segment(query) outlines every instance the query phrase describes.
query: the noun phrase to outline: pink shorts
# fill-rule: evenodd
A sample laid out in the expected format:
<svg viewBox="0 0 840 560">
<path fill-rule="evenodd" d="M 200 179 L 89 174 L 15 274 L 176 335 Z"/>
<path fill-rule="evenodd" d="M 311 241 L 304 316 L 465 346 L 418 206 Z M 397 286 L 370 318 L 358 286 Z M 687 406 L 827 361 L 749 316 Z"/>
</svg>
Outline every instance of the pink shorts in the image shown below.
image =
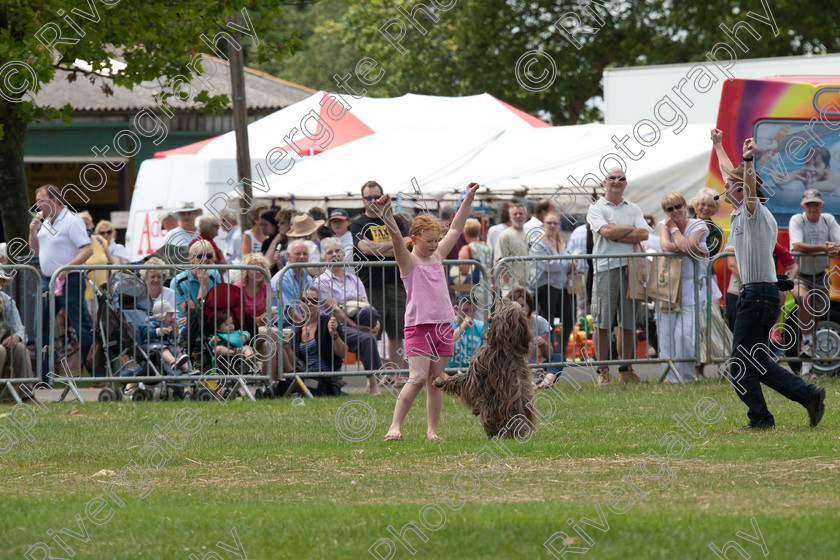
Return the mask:
<svg viewBox="0 0 840 560">
<path fill-rule="evenodd" d="M 442 323 L 438 324 L 424 324 L 413 326 L 405 326 L 404 331 L 406 356 L 442 357 L 450 357 L 454 355 L 453 329 L 450 323 Z"/>
</svg>

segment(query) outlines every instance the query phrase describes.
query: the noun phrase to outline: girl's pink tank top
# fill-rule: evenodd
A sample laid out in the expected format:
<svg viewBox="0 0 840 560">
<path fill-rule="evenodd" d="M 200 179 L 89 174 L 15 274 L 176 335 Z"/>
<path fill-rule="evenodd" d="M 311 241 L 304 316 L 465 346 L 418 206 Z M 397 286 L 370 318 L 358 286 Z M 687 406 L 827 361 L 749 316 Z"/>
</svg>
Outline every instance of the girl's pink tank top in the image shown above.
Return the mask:
<svg viewBox="0 0 840 560">
<path fill-rule="evenodd" d="M 410 274 L 402 278 L 406 291 L 406 302 L 405 325 L 410 326 L 425 324 L 431 324 L 448 323 L 455 320 L 455 316 L 449 295 L 444 267 L 441 262 L 431 264 L 415 263 L 414 267 Z"/>
</svg>

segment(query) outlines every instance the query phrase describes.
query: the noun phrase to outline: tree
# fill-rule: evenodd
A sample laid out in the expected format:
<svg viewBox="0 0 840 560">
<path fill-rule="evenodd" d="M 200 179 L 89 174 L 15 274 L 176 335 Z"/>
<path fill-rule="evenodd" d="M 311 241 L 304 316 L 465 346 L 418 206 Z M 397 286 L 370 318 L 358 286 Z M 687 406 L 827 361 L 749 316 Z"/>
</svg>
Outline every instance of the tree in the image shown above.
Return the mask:
<svg viewBox="0 0 840 560">
<path fill-rule="evenodd" d="M 728 40 L 721 24 L 730 29 L 740 21 L 748 21 L 761 36 L 758 41 L 742 30 L 739 34 L 749 46 L 749 53 L 737 52 L 740 58 L 840 52 L 840 42 L 833 21 L 824 14 L 831 13 L 831 0 L 804 3 L 787 0 L 743 3 L 730 0 L 649 0 L 641 2 L 542 0 L 397 0 L 347 0 L 348 10 L 315 28 L 315 42 L 339 43 L 363 56 L 373 57 L 386 73 L 377 84 L 365 86 L 369 96 L 396 96 L 408 93 L 455 96 L 486 92 L 558 125 L 598 120 L 601 116 L 596 100 L 603 95 L 601 80 L 604 69 L 612 67 L 702 61 L 715 43 Z M 323 60 L 307 70 L 325 77 L 354 71 L 352 67 L 337 67 L 336 60 Z M 779 27 L 777 35 L 766 25 L 744 18 L 749 11 L 763 16 L 770 8 Z M 440 7 L 433 16 L 416 10 L 413 24 L 406 15 L 420 5 Z M 529 52 L 534 64 L 529 75 L 524 74 Z M 537 77 L 545 71 L 543 83 Z"/>
<path fill-rule="evenodd" d="M 43 84 L 55 79 L 88 79 L 101 86 L 106 95 L 116 85 L 131 88 L 140 83 L 154 81 L 160 85 L 157 107 L 143 111 L 133 122 L 139 133 L 159 134 L 179 104 L 191 99 L 203 103 L 203 110 L 210 112 L 221 110 L 230 102 L 225 95 L 211 95 L 206 89 L 199 91 L 189 85 L 191 78 L 205 73 L 198 58 L 202 52 L 225 57 L 225 47 L 216 44 L 238 31 L 243 42 L 260 48 L 254 52 L 263 60 L 280 57 L 288 48 L 285 42 L 262 40 L 280 13 L 276 2 L 244 2 L 231 0 L 176 2 L 157 0 L 130 3 L 117 0 L 87 0 L 70 3 L 65 0 L 6 0 L 0 16 L 0 199 L 4 200 L 0 208 L 6 239 L 26 238 L 31 218 L 24 169 L 23 150 L 26 127 L 33 122 L 62 118 L 69 123 L 74 109 L 68 105 L 61 108 L 36 106 L 31 99 Z M 111 152 L 130 148 L 124 140 L 122 144 L 103 147 Z M 229 23 L 234 14 L 240 14 L 239 25 Z M 112 59 L 124 63 L 124 67 L 113 67 Z M 89 64 L 75 65 L 77 59 Z"/>
</svg>

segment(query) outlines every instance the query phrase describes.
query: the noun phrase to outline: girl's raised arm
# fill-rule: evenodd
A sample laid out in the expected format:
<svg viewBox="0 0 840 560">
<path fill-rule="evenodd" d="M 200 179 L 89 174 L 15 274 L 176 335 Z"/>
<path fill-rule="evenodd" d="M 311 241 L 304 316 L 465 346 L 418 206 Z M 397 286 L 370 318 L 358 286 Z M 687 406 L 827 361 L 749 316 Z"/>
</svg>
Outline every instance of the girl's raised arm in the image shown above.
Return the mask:
<svg viewBox="0 0 840 560">
<path fill-rule="evenodd" d="M 391 204 L 390 195 L 385 194 L 373 203 L 374 211 L 383 221 L 391 236 L 391 241 L 394 248 L 394 256 L 397 262 L 402 276 L 407 276 L 413 270 L 414 262 L 411 254 L 405 244 L 405 241 L 393 215 Z"/>
<path fill-rule="evenodd" d="M 453 219 L 448 232 L 440 242 L 437 251 L 440 256 L 441 260 L 446 258 L 462 233 L 466 221 L 469 217 L 472 209 L 472 203 L 477 190 L 479 189 L 479 183 L 471 182 L 466 188 L 466 193 Z"/>
</svg>

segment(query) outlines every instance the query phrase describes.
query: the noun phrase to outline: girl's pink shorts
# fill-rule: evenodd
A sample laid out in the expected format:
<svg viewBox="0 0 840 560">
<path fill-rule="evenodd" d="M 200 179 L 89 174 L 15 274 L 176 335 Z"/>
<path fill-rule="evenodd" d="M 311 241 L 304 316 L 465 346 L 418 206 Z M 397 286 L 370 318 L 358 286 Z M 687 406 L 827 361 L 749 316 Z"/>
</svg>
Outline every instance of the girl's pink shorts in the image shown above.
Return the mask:
<svg viewBox="0 0 840 560">
<path fill-rule="evenodd" d="M 454 334 L 452 326 L 448 323 L 440 323 L 438 324 L 424 324 L 413 326 L 406 326 L 404 329 L 406 356 L 438 357 L 450 357 L 454 355 L 454 345 L 452 341 Z"/>
</svg>

